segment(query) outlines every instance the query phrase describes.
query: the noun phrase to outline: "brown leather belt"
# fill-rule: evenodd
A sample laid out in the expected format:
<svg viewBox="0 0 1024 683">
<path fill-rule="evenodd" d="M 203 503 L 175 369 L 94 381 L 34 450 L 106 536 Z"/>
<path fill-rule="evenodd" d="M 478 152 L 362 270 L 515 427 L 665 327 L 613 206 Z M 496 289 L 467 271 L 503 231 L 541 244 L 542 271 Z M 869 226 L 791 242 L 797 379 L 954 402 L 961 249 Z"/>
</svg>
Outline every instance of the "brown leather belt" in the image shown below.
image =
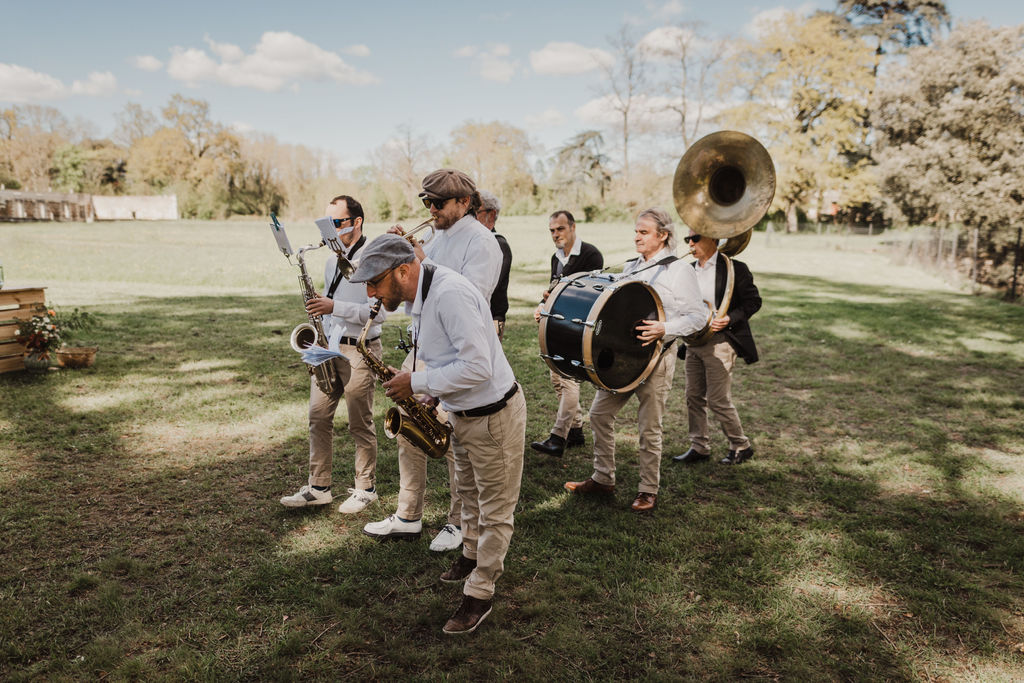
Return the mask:
<svg viewBox="0 0 1024 683">
<path fill-rule="evenodd" d="M 518 383 L 514 383 L 513 386 L 499 401 L 480 407 L 463 411 L 454 411 L 454 414 L 459 417 L 482 417 L 494 414 L 506 407 L 508 401 L 516 394 L 519 389 Z"/>
</svg>

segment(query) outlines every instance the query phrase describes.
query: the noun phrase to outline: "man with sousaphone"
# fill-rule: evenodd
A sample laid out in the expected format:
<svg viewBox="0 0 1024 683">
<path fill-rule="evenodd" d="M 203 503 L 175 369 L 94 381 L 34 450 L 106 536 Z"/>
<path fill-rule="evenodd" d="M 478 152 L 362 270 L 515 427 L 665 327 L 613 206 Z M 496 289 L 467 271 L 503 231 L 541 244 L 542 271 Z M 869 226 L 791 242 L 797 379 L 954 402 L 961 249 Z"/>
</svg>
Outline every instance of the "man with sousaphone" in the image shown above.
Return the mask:
<svg viewBox="0 0 1024 683">
<path fill-rule="evenodd" d="M 680 162 L 674 182 L 674 195 L 680 215 L 691 228 L 685 239 L 697 260 L 692 264 L 710 313 L 708 322 L 700 333 L 684 338 L 685 344 L 679 348 L 679 357 L 684 359 L 690 449 L 672 459 L 676 462 L 691 464 L 709 459 L 711 451 L 707 411 L 711 409 L 729 443 L 728 455 L 719 461 L 723 464 L 739 464 L 751 458 L 754 452 L 731 398 L 732 369 L 738 356 L 749 364 L 757 361 L 758 355 L 748 321 L 761 307 L 762 301 L 749 268 L 743 263 L 732 258 L 749 244 L 753 225 L 762 218 L 774 195 L 775 175 L 770 156 L 759 142 L 741 133 L 727 131 L 707 136 L 693 145 Z M 720 249 L 719 238 L 729 238 Z"/>
</svg>

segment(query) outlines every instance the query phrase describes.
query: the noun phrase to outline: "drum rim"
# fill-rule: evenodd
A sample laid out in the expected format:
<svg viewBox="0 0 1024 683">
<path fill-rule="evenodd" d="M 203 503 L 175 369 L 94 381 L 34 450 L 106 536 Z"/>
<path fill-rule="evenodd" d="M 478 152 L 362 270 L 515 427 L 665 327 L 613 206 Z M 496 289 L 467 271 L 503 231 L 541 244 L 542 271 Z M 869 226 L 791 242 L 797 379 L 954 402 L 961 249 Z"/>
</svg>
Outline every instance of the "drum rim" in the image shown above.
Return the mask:
<svg viewBox="0 0 1024 683">
<path fill-rule="evenodd" d="M 583 368 L 590 381 L 597 387 L 611 393 L 623 393 L 633 391 L 648 378 L 660 360 L 665 342 L 661 338 L 655 342 L 654 352 L 647 365 L 635 380 L 623 387 L 613 388 L 604 383 L 597 374 L 593 360 L 593 343 L 594 327 L 587 325 L 584 330 L 581 339 Z M 588 322 L 592 322 L 589 317 L 589 313 L 595 309 L 600 310 L 608 299 L 622 286 L 633 284 L 641 285 L 651 293 L 657 307 L 657 319 L 663 323 L 666 319 L 663 303 L 655 288 L 648 283 L 641 280 L 613 280 L 609 283 L 615 287 L 605 288 L 593 302 L 588 314 Z M 547 331 L 548 316 L 542 316 L 539 331 L 539 343 L 541 354 L 549 368 L 561 376 L 575 380 L 579 379 L 560 370 L 555 363 L 548 358 Z M 565 277 L 551 291 L 545 304 L 549 301 L 557 301 L 558 296 L 575 280 L 593 276 L 595 271 L 585 271 Z"/>
</svg>

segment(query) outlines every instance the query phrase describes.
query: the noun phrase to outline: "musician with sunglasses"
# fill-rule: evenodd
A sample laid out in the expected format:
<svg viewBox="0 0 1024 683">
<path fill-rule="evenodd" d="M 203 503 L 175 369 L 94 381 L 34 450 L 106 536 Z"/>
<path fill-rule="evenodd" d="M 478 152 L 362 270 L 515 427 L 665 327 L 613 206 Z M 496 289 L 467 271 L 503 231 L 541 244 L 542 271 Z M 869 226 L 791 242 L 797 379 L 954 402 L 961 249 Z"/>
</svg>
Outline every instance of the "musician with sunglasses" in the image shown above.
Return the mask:
<svg viewBox="0 0 1024 683">
<path fill-rule="evenodd" d="M 493 328 L 488 300 L 466 278 L 443 266 L 419 262 L 409 241 L 388 233 L 372 241 L 351 281 L 366 283 L 367 296 L 381 299 L 384 308 L 393 312 L 403 301 L 414 331 L 414 353 L 422 363 L 422 369 L 398 372 L 384 384 L 387 396 L 398 403 L 416 395 L 435 398 L 448 413 L 452 425 L 457 488 L 462 504 L 463 550 L 448 571 L 439 576 L 442 582 L 464 584 L 462 603 L 443 628 L 445 633 L 473 632 L 490 612 L 496 580 L 501 576 L 514 525 L 514 513 L 520 493 L 525 440 L 526 402 Z"/>
<path fill-rule="evenodd" d="M 355 445 L 354 468 L 354 487 L 347 490 L 350 495 L 339 507 L 339 512 L 350 514 L 359 512 L 378 499 L 375 484 L 377 449 L 376 429 L 373 422 L 373 403 L 375 391 L 375 377 L 355 347 L 357 338 L 369 317 L 370 303 L 363 286 L 351 283 L 342 276 L 336 254 L 331 254 L 325 264 L 325 293 L 309 300 L 306 305 L 308 314 L 322 316 L 324 330 L 332 344 L 337 341 L 340 350 L 351 362 L 351 377 L 331 395 L 322 392 L 314 378 L 311 382 L 309 410 L 309 481 L 295 494 L 281 498 L 280 503 L 287 507 L 302 507 L 332 503 L 333 423 L 336 410 L 343 394 L 346 402 L 349 432 Z M 366 242 L 362 229 L 364 216 L 361 204 L 349 195 L 338 195 L 327 206 L 326 215 L 332 219 L 345 257 L 350 261 L 357 260 Z M 380 335 L 385 313 L 378 315 L 368 334 L 367 347 L 380 358 L 382 350 Z"/>
<path fill-rule="evenodd" d="M 474 217 L 474 212 L 482 205 L 474 182 L 468 175 L 456 169 L 442 168 L 427 175 L 422 182 L 423 191 L 419 195 L 434 221 L 434 233 L 424 242 L 415 241 L 414 248 L 417 257 L 422 263 L 445 266 L 462 275 L 489 301 L 499 279 L 502 263 L 502 252 L 492 233 Z M 400 491 L 396 513 L 382 520 L 365 525 L 364 533 L 379 538 L 414 538 L 421 534 L 427 475 L 427 455 L 403 437 L 398 436 Z M 448 464 L 450 499 L 447 520 L 429 547 L 431 551 L 442 552 L 458 549 L 462 544 L 461 503 L 455 484 L 455 464 L 453 452 L 450 448 L 446 458 Z M 410 353 L 401 367 L 405 371 L 413 371 L 414 355 Z M 389 233 L 405 234 L 401 226 L 394 226 Z"/>
<path fill-rule="evenodd" d="M 680 347 L 680 357 L 684 358 L 690 448 L 683 454 L 672 458 L 676 462 L 691 464 L 709 459 L 711 453 L 707 410 L 711 408 L 729 442 L 729 452 L 720 464 L 738 464 L 750 459 L 754 453 L 749 439 L 744 433 L 740 419 L 731 397 L 732 371 L 738 356 L 748 364 L 758 361 L 757 351 L 748 321 L 761 307 L 762 301 L 749 268 L 741 262 L 731 258 L 734 275 L 732 296 L 725 315 L 712 319 L 711 330 L 716 333 L 703 345 Z M 686 239 L 696 260 L 693 264 L 704 300 L 715 303 L 716 310 L 721 305 L 726 288 L 727 270 L 719 257 L 717 240 L 691 232 Z"/>
</svg>

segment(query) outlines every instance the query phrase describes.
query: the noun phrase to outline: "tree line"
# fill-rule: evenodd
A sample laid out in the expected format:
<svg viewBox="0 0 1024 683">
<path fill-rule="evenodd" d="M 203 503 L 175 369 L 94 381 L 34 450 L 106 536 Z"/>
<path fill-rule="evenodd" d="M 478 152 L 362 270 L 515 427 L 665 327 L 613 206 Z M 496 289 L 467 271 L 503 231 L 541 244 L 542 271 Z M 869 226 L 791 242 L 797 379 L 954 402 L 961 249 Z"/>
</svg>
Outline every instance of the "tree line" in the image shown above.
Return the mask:
<svg viewBox="0 0 1024 683">
<path fill-rule="evenodd" d="M 668 205 L 675 160 L 703 133 L 728 128 L 746 131 L 765 143 L 779 173 L 772 218 L 792 231 L 804 220 L 848 214 L 907 224 L 962 224 L 972 231 L 987 282 L 1005 285 L 1010 276 L 1016 228 L 1024 223 L 1024 167 L 1015 162 L 1024 141 L 1024 26 L 994 28 L 980 22 L 952 26 L 945 3 L 934 0 L 838 0 L 834 9 L 804 17 L 791 14 L 760 26 L 755 37 L 720 39 L 693 22 L 664 26 L 640 38 L 625 27 L 609 39 L 595 92 L 611 123 L 604 129 L 583 130 L 554 150 L 542 150 L 525 131 L 502 121 L 461 123 L 442 144 L 406 125 L 374 150 L 367 165 L 345 172 L 331 152 L 282 143 L 269 134 L 242 134 L 212 120 L 207 102 L 175 94 L 157 115 L 135 104 L 126 105 L 109 140 L 91 135 L 86 124 L 68 122 L 55 108 L 30 105 L 0 110 L 0 183 L 9 188 L 114 194 L 176 193 L 183 216 L 204 218 L 270 213 L 315 214 L 326 195 L 344 191 L 361 197 L 374 220 L 400 220 L 421 212 L 416 196 L 422 175 L 441 164 L 461 167 L 503 200 L 506 213 L 546 213 L 556 206 L 571 206 L 588 220 L 628 218 L 644 205 Z"/>
</svg>

